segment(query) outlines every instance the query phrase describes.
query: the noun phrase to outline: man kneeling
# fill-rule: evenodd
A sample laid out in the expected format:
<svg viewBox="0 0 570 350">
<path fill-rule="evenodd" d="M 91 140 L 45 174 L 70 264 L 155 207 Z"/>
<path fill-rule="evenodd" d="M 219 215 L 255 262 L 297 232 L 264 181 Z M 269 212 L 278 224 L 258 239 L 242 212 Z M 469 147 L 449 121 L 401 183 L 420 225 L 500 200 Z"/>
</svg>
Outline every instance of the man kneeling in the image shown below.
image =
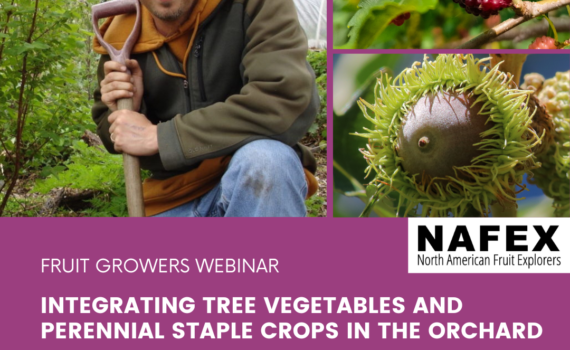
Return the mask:
<svg viewBox="0 0 570 350">
<path fill-rule="evenodd" d="M 305 198 L 316 191 L 315 161 L 309 150 L 298 143 L 313 122 L 319 107 L 319 100 L 312 70 L 306 61 L 307 41 L 298 21 L 293 0 L 142 0 L 142 19 L 141 34 L 126 67 L 112 61 L 95 38 L 94 50 L 102 54 L 98 70 L 100 88 L 95 91 L 95 103 L 92 112 L 100 138 L 111 153 L 125 153 L 140 157 L 141 167 L 150 170 L 152 175 L 143 185 L 146 216 L 306 216 Z M 120 48 L 130 33 L 134 22 L 134 14 L 111 17 L 100 28 L 106 42 Z M 117 110 L 117 99 L 133 98 L 134 111 Z"/>
</svg>

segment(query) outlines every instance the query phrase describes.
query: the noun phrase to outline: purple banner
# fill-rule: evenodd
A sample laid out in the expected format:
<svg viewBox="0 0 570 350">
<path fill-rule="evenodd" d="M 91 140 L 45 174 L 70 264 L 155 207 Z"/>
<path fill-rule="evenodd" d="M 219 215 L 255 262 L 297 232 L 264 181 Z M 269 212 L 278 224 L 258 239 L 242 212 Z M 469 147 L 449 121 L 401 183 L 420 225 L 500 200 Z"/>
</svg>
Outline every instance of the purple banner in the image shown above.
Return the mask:
<svg viewBox="0 0 570 350">
<path fill-rule="evenodd" d="M 416 349 L 420 347 L 444 349 L 567 349 L 570 279 L 566 275 L 458 274 L 407 274 L 407 220 L 309 219 L 193 219 L 146 220 L 112 219 L 3 219 L 0 238 L 2 315 L 0 329 L 3 349 L 218 349 L 237 348 L 260 349 L 379 349 Z M 86 334 L 98 338 L 97 324 L 110 328 L 111 338 L 115 336 L 114 324 L 136 324 L 135 339 L 125 339 L 124 333 L 118 333 L 118 339 L 84 339 Z M 213 299 L 209 314 L 205 298 L 229 298 Z M 155 298 L 159 298 L 159 313 L 155 312 Z M 57 339 L 57 323 L 61 323 L 59 336 L 64 339 Z"/>
</svg>

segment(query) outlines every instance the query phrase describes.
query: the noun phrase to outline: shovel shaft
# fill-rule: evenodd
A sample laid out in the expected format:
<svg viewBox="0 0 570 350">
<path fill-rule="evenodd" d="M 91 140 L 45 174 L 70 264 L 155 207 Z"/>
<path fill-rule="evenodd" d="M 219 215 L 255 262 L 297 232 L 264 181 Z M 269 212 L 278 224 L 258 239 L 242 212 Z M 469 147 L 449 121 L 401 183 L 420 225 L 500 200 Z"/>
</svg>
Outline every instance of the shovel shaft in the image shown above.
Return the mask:
<svg viewBox="0 0 570 350">
<path fill-rule="evenodd" d="M 98 41 L 107 51 L 112 60 L 124 64 L 129 57 L 130 53 L 138 39 L 140 33 L 141 21 L 141 13 L 139 0 L 115 0 L 92 6 L 92 22 L 94 31 Z M 123 159 L 128 210 L 130 217 L 145 217 L 142 187 L 140 172 L 140 164 L 138 158 L 127 154 L 123 154 Z M 136 12 L 135 23 L 129 36 L 120 51 L 105 41 L 100 32 L 98 23 L 99 19 L 107 17 L 125 14 Z M 119 110 L 133 110 L 133 101 L 130 99 L 121 99 L 117 101 L 117 106 Z"/>
<path fill-rule="evenodd" d="M 122 98 L 124 99 L 119 99 L 117 102 L 117 109 L 120 110 L 127 110 L 132 111 L 133 109 L 133 99 L 131 98 Z"/>
<path fill-rule="evenodd" d="M 131 217 L 143 217 L 145 216 L 142 186 L 140 171 L 140 165 L 138 157 L 126 154 L 123 154 L 123 163 L 125 179 L 127 203 L 129 215 Z M 117 101 L 117 106 L 119 110 L 125 109 L 128 110 L 133 110 L 133 102 L 131 98 L 127 99 L 121 99 Z"/>
<path fill-rule="evenodd" d="M 125 174 L 126 193 L 129 216 L 132 217 L 144 217 L 145 215 L 140 170 L 139 158 L 127 154 L 123 154 L 124 176 Z"/>
</svg>

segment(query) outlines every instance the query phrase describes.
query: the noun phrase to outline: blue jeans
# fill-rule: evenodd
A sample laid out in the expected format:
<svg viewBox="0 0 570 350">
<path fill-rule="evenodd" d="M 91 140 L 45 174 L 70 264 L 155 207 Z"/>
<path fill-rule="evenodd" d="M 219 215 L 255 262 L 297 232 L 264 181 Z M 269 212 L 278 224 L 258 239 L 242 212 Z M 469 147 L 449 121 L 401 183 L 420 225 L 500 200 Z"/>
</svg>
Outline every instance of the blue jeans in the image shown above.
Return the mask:
<svg viewBox="0 0 570 350">
<path fill-rule="evenodd" d="M 155 217 L 306 217 L 305 199 L 307 192 L 307 185 L 302 165 L 297 155 L 292 148 L 278 141 L 270 140 L 258 140 L 249 143 L 240 148 L 233 156 L 226 171 L 219 184 L 206 194 L 201 197 L 166 212 L 160 213 Z"/>
</svg>

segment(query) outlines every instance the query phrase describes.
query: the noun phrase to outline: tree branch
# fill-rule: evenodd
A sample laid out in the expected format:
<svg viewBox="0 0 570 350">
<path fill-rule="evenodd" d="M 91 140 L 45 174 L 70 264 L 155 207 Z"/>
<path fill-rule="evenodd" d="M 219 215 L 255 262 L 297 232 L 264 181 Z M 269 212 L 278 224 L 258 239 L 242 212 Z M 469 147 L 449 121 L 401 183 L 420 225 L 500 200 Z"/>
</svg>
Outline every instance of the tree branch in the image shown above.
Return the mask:
<svg viewBox="0 0 570 350">
<path fill-rule="evenodd" d="M 541 15 L 559 8 L 570 4 L 570 1 L 566 0 L 544 0 L 539 2 L 535 2 L 515 0 L 512 5 L 517 15 L 530 19 L 535 18 Z"/>
<path fill-rule="evenodd" d="M 500 35 L 489 42 L 509 41 L 513 41 L 515 43 L 522 41 L 529 38 L 534 38 L 547 35 L 549 28 L 548 21 L 545 20 L 525 26 L 520 26 Z M 557 32 L 570 32 L 570 22 L 568 18 L 550 18 L 556 28 Z"/>
<path fill-rule="evenodd" d="M 500 35 L 525 22 L 531 19 L 547 13 L 570 4 L 570 0 L 544 0 L 537 3 L 525 1 L 515 2 L 513 5 L 517 14 L 517 17 L 505 20 L 505 21 L 472 39 L 458 47 L 460 49 L 476 49 L 496 38 Z"/>
</svg>

